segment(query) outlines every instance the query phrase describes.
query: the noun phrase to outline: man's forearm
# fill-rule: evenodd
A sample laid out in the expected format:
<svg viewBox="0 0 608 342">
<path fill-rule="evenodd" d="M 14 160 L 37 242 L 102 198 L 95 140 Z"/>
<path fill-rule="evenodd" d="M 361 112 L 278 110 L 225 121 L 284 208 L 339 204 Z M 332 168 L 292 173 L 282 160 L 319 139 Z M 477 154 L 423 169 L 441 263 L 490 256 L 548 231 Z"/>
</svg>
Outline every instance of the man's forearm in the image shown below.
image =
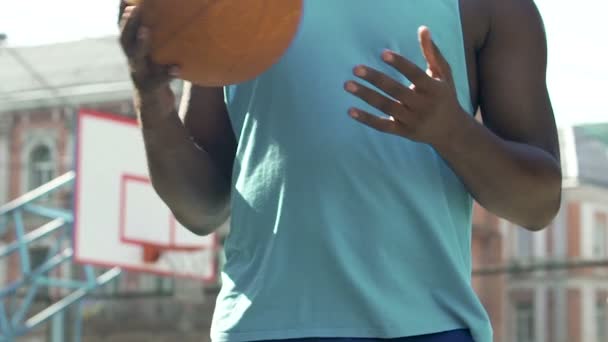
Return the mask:
<svg viewBox="0 0 608 342">
<path fill-rule="evenodd" d="M 559 208 L 561 201 L 561 168 L 558 160 L 549 153 L 534 146 L 507 141 L 499 137 L 469 116 L 465 116 L 462 126 L 435 148 L 460 178 L 476 200 L 487 209 L 495 214 L 531 230 L 539 230 L 549 225 Z"/>
<path fill-rule="evenodd" d="M 150 112 L 159 108 L 146 108 L 145 104 L 140 107 L 140 118 L 151 180 L 155 190 L 172 211 L 178 221 L 195 233 L 203 235 L 210 233 L 228 218 L 229 212 L 229 206 L 230 186 L 229 181 L 206 152 L 198 148 L 190 138 L 183 124 L 174 109 L 172 115 L 154 116 Z M 154 103 L 150 103 L 150 107 L 154 107 Z"/>
</svg>

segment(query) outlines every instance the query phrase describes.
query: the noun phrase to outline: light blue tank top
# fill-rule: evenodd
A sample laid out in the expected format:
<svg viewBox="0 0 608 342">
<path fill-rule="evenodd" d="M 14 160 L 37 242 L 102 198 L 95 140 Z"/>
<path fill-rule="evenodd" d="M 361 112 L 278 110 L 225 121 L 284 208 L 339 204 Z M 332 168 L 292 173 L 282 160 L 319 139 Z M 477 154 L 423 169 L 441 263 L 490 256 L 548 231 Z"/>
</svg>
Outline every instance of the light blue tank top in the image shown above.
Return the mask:
<svg viewBox="0 0 608 342">
<path fill-rule="evenodd" d="M 488 317 L 471 286 L 471 221 L 472 199 L 461 182 L 431 146 L 374 131 L 347 116 L 348 107 L 355 106 L 378 113 L 343 90 L 343 83 L 352 78 L 352 68 L 358 64 L 366 64 L 384 71 L 407 84 L 407 80 L 385 65 L 379 57 L 384 48 L 392 49 L 412 60 L 422 67 L 426 66 L 417 41 L 417 28 L 422 25 L 428 25 L 436 42 L 452 66 L 461 106 L 472 113 L 458 0 L 305 0 L 303 22 L 290 49 L 273 68 L 250 82 L 226 88 L 226 101 L 238 144 L 233 176 L 231 230 L 225 245 L 226 261 L 212 326 L 212 340 L 217 341 L 247 341 L 312 337 L 359 337 L 396 338 L 465 328 L 471 330 L 476 342 L 492 342 L 492 333 Z"/>
</svg>

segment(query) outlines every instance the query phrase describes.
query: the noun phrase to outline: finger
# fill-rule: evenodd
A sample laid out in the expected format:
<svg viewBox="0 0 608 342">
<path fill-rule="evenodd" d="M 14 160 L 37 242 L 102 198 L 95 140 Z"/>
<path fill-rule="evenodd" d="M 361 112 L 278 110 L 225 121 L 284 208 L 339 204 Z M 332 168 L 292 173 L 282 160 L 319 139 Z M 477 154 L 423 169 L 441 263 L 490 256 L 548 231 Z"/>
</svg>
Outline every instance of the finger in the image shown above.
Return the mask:
<svg viewBox="0 0 608 342">
<path fill-rule="evenodd" d="M 132 12 L 134 8 L 132 6 L 130 7 L 126 7 L 122 12 L 120 15 L 119 22 L 119 28 L 121 32 L 123 31 L 126 24 L 126 23 L 131 16 Z"/>
<path fill-rule="evenodd" d="M 125 27 L 127 21 L 131 18 L 136 7 L 132 6 L 129 6 L 125 8 L 120 17 L 120 25 L 119 27 L 121 31 L 123 31 Z"/>
<path fill-rule="evenodd" d="M 387 115 L 397 118 L 402 117 L 405 109 L 401 103 L 359 83 L 352 81 L 345 82 L 345 90 L 360 98 L 362 100 Z"/>
<path fill-rule="evenodd" d="M 119 27 L 122 27 L 123 17 L 125 13 L 127 8 L 130 7 L 128 3 L 126 1 L 122 0 L 120 0 L 119 5 L 118 17 L 118 21 Z"/>
<path fill-rule="evenodd" d="M 407 107 L 413 102 L 416 95 L 414 91 L 395 79 L 373 68 L 365 66 L 356 66 L 353 72 L 355 75 L 365 80 L 371 84 Z"/>
<path fill-rule="evenodd" d="M 432 78 L 451 79 L 451 69 L 449 64 L 433 40 L 430 31 L 427 27 L 423 26 L 419 29 L 418 34 L 422 52 L 428 64 L 428 67 L 432 74 Z"/>
<path fill-rule="evenodd" d="M 418 33 L 418 37 L 421 49 L 424 57 L 427 62 L 428 68 L 431 73 L 431 77 L 438 78 L 442 77 L 442 71 L 435 55 L 435 51 L 433 47 L 433 43 L 430 37 L 430 33 L 427 27 L 420 27 Z"/>
<path fill-rule="evenodd" d="M 139 27 L 137 35 L 137 41 L 133 58 L 136 61 L 143 61 L 149 54 L 151 44 L 150 41 L 150 37 L 149 30 L 145 27 Z"/>
<path fill-rule="evenodd" d="M 393 118 L 382 118 L 359 109 L 351 108 L 348 113 L 351 117 L 359 122 L 376 130 L 382 132 L 392 134 L 398 134 L 398 128 L 397 124 Z"/>
<path fill-rule="evenodd" d="M 121 36 L 120 41 L 123 48 L 129 57 L 134 51 L 135 46 L 138 40 L 138 32 L 141 25 L 142 19 L 141 12 L 139 7 L 134 7 L 128 15 L 125 21 L 121 31 Z"/>
<path fill-rule="evenodd" d="M 382 59 L 388 64 L 394 68 L 407 78 L 417 89 L 425 89 L 429 84 L 431 80 L 425 71 L 420 68 L 416 64 L 402 56 L 394 52 L 387 50 L 382 53 Z"/>
</svg>

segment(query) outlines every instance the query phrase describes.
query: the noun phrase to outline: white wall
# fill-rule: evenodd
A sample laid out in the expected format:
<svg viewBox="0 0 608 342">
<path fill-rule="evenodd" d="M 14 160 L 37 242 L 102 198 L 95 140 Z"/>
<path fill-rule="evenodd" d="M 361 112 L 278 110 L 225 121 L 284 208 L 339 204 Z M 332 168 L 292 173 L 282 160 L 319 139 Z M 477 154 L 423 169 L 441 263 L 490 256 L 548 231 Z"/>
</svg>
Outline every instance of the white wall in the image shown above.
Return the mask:
<svg viewBox="0 0 608 342">
<path fill-rule="evenodd" d="M 534 292 L 535 324 L 535 333 L 536 341 L 546 341 L 547 317 L 547 287 L 542 285 L 535 288 Z"/>
<path fill-rule="evenodd" d="M 605 342 L 603 341 L 597 341 L 596 329 L 595 310 L 596 306 L 595 299 L 595 288 L 591 285 L 585 285 L 581 287 L 581 298 L 582 304 L 581 313 L 582 333 L 583 341 L 592 342 Z"/>
<path fill-rule="evenodd" d="M 553 247 L 553 257 L 558 258 L 565 258 L 567 255 L 567 240 L 568 210 L 568 206 L 569 202 L 564 201 L 560 210 L 555 220 L 554 221 L 554 225 L 551 232 L 552 233 Z"/>
<path fill-rule="evenodd" d="M 595 217 L 596 213 L 601 212 L 608 214 L 608 205 L 604 205 L 596 203 L 588 202 L 584 202 L 581 206 L 581 257 L 588 258 L 592 258 L 593 256 L 594 233 L 595 223 Z"/>
<path fill-rule="evenodd" d="M 556 342 L 567 342 L 568 331 L 568 327 L 567 292 L 567 287 L 563 286 L 556 286 L 554 294 L 555 294 L 554 300 L 555 306 L 554 305 L 555 316 L 554 327 L 555 331 L 553 336 L 557 338 Z"/>
</svg>

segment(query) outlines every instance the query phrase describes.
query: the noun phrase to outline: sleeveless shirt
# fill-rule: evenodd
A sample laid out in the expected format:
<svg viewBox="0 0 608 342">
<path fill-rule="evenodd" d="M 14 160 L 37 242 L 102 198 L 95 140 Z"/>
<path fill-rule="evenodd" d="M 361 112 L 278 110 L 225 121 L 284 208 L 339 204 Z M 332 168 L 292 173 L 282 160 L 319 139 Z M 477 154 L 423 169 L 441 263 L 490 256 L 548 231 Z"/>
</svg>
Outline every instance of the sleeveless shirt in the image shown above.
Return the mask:
<svg viewBox="0 0 608 342">
<path fill-rule="evenodd" d="M 255 79 L 241 84 L 225 87 L 225 98 L 230 118 L 238 143 L 232 178 L 231 229 L 225 243 L 226 262 L 222 271 L 222 287 L 217 299 L 211 332 L 213 341 L 229 342 L 315 337 L 397 338 L 465 328 L 471 330 L 476 342 L 492 342 L 492 332 L 489 319 L 471 285 L 471 225 L 472 198 L 461 181 L 431 146 L 376 131 L 357 122 L 346 114 L 349 107 L 358 107 L 372 113 L 381 114 L 343 89 L 344 82 L 351 79 L 354 66 L 364 64 L 380 70 L 409 86 L 409 81 L 379 59 L 383 49 L 391 49 L 427 69 L 417 38 L 417 28 L 422 25 L 428 26 L 436 43 L 452 67 L 459 101 L 463 108 L 473 115 L 458 0 L 305 0 L 303 16 L 297 35 L 288 50 L 272 68 Z"/>
</svg>

